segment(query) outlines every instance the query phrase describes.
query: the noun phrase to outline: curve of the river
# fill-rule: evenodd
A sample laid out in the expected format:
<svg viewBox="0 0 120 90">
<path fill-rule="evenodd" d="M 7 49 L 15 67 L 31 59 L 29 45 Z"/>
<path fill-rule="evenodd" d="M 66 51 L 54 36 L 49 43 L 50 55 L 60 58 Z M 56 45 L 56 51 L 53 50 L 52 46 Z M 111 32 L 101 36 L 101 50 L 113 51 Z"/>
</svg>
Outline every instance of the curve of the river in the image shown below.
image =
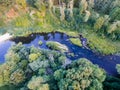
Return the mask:
<svg viewBox="0 0 120 90">
<path fill-rule="evenodd" d="M 104 69 L 108 74 L 112 75 L 117 76 L 118 74 L 115 67 L 116 67 L 116 64 L 120 64 L 120 56 L 114 55 L 108 55 L 106 56 L 94 53 L 92 50 L 85 49 L 82 47 L 77 46 L 73 44 L 69 41 L 69 36 L 66 35 L 66 34 L 55 32 L 57 33 L 42 34 L 44 33 L 40 34 L 32 34 L 27 37 L 18 37 L 10 40 L 6 40 L 6 41 L 0 43 L 0 63 L 4 63 L 5 62 L 5 58 L 4 57 L 11 45 L 21 42 L 26 46 L 30 46 L 34 45 L 36 47 L 45 48 L 43 49 L 50 49 L 48 48 L 47 48 L 46 43 L 48 41 L 56 41 L 62 44 L 64 44 L 69 48 L 69 52 L 65 54 L 67 55 L 66 56 L 71 60 L 75 60 L 79 58 L 85 58 L 89 59 L 92 63 L 96 64 L 100 67 Z M 41 40 L 44 43 L 41 46 L 37 43 Z M 73 57 L 68 54 L 70 53 L 74 53 L 74 56 Z"/>
</svg>

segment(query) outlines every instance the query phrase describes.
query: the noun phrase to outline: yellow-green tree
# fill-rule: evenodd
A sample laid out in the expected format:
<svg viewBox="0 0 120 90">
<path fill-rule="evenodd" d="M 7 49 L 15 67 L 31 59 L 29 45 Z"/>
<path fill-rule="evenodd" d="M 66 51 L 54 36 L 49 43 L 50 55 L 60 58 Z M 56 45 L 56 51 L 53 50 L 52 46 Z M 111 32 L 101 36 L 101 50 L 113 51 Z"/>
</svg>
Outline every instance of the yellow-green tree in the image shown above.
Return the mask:
<svg viewBox="0 0 120 90">
<path fill-rule="evenodd" d="M 103 27 L 104 21 L 104 17 L 99 17 L 96 21 L 94 25 L 94 30 L 97 31 L 100 29 L 101 29 L 102 25 Z"/>
<path fill-rule="evenodd" d="M 27 87 L 31 90 L 49 90 L 49 86 L 46 82 L 45 84 L 45 81 L 42 77 L 38 76 L 39 77 L 33 76 L 31 80 L 28 82 Z"/>
<path fill-rule="evenodd" d="M 27 5 L 26 0 L 16 0 L 16 4 L 20 6 L 22 7 L 20 8 L 26 8 Z"/>
</svg>

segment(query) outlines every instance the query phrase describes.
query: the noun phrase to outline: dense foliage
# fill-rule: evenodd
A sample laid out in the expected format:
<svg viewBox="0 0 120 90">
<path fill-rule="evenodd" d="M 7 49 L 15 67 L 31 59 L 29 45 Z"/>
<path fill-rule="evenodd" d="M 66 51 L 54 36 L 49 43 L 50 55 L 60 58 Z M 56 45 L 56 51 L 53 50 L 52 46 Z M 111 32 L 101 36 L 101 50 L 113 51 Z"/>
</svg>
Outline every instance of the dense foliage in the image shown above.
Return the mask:
<svg viewBox="0 0 120 90">
<path fill-rule="evenodd" d="M 90 89 L 97 90 L 95 89 L 102 90 L 103 86 L 102 87 L 102 82 L 105 80 L 106 74 L 104 70 L 99 68 L 97 65 L 93 65 L 91 62 L 86 59 L 81 59 L 74 61 L 70 64 L 67 63 L 67 59 L 64 54 L 56 51 L 46 50 L 41 49 L 33 47 L 26 47 L 19 43 L 19 44 L 12 46 L 8 52 L 6 56 L 6 61 L 4 64 L 0 66 L 0 86 L 3 86 L 12 84 L 16 86 L 18 88 L 20 88 L 24 90 L 28 89 L 33 90 L 58 90 L 58 88 L 61 90 L 71 90 L 87 89 L 85 88 Z"/>
<path fill-rule="evenodd" d="M 1 71 L 0 78 L 1 76 L 0 81 L 0 86 L 5 85 L 11 83 L 15 84 L 16 85 L 22 82 L 28 78 L 31 77 L 32 74 L 32 71 L 40 71 L 39 69 L 40 67 L 42 71 L 42 68 L 46 70 L 47 69 L 51 70 L 50 71 L 55 70 L 61 66 L 59 65 L 63 65 L 64 61 L 65 63 L 66 57 L 64 55 L 55 51 L 44 50 L 38 49 L 34 47 L 30 47 L 30 49 L 28 46 L 28 48 L 24 46 L 20 43 L 18 45 L 11 47 L 11 48 L 7 54 L 6 57 L 6 63 L 4 63 L 4 64 L 0 66 L 1 67 L 0 70 Z M 49 71 L 47 72 L 50 73 Z M 29 74 L 30 72 L 31 74 Z"/>
<path fill-rule="evenodd" d="M 55 72 L 54 74 L 55 78 L 58 82 L 58 84 L 59 90 L 86 90 L 84 89 L 91 90 L 101 90 L 103 89 L 102 84 L 102 83 L 105 79 L 106 75 L 104 71 L 105 70 L 100 69 L 98 66 L 94 65 L 86 59 L 82 58 L 84 59 L 80 59 L 76 61 L 75 61 L 69 65 L 64 69 L 60 69 L 56 71 Z"/>
<path fill-rule="evenodd" d="M 118 78 L 111 76 L 107 76 L 106 80 L 104 82 L 104 90 L 119 90 L 120 88 L 120 78 Z"/>
</svg>

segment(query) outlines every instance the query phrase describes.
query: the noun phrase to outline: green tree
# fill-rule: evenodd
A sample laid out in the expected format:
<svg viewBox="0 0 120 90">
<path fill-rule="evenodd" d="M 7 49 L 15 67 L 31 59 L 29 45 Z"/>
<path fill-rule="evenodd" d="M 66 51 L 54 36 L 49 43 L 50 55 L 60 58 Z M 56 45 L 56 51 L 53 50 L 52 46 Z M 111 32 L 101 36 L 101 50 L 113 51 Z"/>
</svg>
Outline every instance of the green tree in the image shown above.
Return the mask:
<svg viewBox="0 0 120 90">
<path fill-rule="evenodd" d="M 33 62 L 33 61 L 38 59 L 39 55 L 34 53 L 33 53 L 29 55 L 29 62 Z"/>
<path fill-rule="evenodd" d="M 0 0 L 0 5 L 7 6 L 9 6 L 13 4 L 14 2 L 14 0 Z"/>
<path fill-rule="evenodd" d="M 115 8 L 120 6 L 120 0 L 95 0 L 94 4 L 95 2 L 94 6 L 95 10 L 99 11 L 100 12 L 109 14 L 109 11 L 110 13 L 112 9 L 113 10 Z"/>
<path fill-rule="evenodd" d="M 10 82 L 16 85 L 24 81 L 25 78 L 24 71 L 20 69 L 18 69 L 12 73 L 10 77 Z"/>
<path fill-rule="evenodd" d="M 106 74 L 104 70 L 103 70 L 97 66 L 92 64 L 91 62 L 86 59 L 82 58 L 83 59 L 80 59 L 76 61 L 74 61 L 64 69 L 60 69 L 56 71 L 55 70 L 54 77 L 56 81 L 57 79 L 58 83 L 59 90 L 68 90 L 69 87 L 69 90 L 86 90 L 84 89 L 90 90 L 88 89 L 93 90 L 103 90 L 102 83 L 105 79 L 106 78 Z"/>
<path fill-rule="evenodd" d="M 87 9 L 88 5 L 87 1 L 85 0 L 80 0 L 79 5 L 80 14 L 81 14 Z"/>
<path fill-rule="evenodd" d="M 109 14 L 112 21 L 119 20 L 120 20 L 120 7 L 117 7 L 113 9 L 110 13 L 111 14 Z"/>
<path fill-rule="evenodd" d="M 41 78 L 43 77 L 37 76 L 39 77 L 33 76 L 32 78 L 28 83 L 27 87 L 31 90 L 49 90 L 49 86 L 46 82 L 45 84 L 45 79 Z"/>
<path fill-rule="evenodd" d="M 35 5 L 37 9 L 41 11 L 46 9 L 45 5 L 44 0 L 36 0 L 34 4 Z"/>
<path fill-rule="evenodd" d="M 106 78 L 106 80 L 104 82 L 104 90 L 119 90 L 120 88 L 120 78 L 115 77 L 113 76 L 109 76 L 109 74 Z"/>
<path fill-rule="evenodd" d="M 102 27 L 104 23 L 104 17 L 99 17 L 96 21 L 94 25 L 94 30 L 97 31 L 102 28 Z"/>
<path fill-rule="evenodd" d="M 16 0 L 16 4 L 17 4 L 23 8 L 26 8 L 27 5 L 26 0 Z"/>
</svg>

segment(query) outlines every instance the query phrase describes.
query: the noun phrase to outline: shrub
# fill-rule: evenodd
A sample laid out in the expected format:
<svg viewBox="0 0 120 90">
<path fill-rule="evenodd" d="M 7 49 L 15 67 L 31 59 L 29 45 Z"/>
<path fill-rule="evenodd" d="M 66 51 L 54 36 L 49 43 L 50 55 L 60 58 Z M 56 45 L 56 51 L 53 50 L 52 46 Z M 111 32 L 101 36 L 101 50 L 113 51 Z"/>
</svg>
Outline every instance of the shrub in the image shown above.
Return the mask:
<svg viewBox="0 0 120 90">
<path fill-rule="evenodd" d="M 81 47 L 82 46 L 81 42 L 79 38 L 70 38 L 70 41 L 74 44 Z"/>
<path fill-rule="evenodd" d="M 39 41 L 38 44 L 41 45 L 44 43 L 41 41 Z"/>
</svg>

